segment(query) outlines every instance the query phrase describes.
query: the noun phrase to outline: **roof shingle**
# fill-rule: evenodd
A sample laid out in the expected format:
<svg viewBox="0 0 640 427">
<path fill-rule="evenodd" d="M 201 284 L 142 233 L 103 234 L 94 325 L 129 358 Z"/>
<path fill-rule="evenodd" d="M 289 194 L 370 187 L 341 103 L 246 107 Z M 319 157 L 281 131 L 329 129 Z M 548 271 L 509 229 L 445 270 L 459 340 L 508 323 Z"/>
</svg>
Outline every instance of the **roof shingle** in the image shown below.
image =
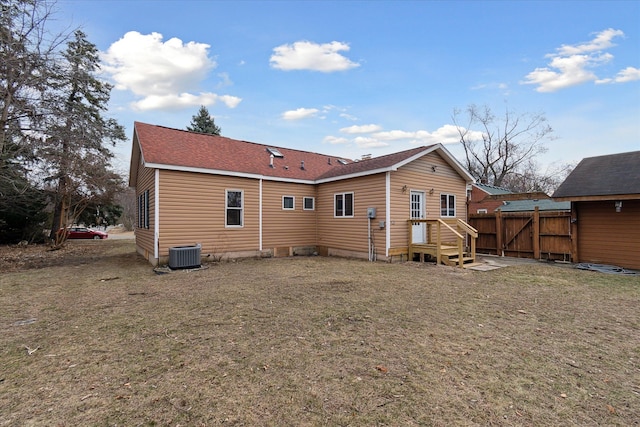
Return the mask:
<svg viewBox="0 0 640 427">
<path fill-rule="evenodd" d="M 322 154 L 231 139 L 221 136 L 197 133 L 138 122 L 134 123 L 134 139 L 137 139 L 144 164 L 151 167 L 219 173 L 245 174 L 249 176 L 279 179 L 308 181 L 327 180 L 348 175 L 356 175 L 391 168 L 416 156 L 438 149 L 445 150 L 439 145 L 418 147 L 400 152 L 356 162 Z M 276 148 L 284 157 L 271 157 L 268 148 Z M 132 154 L 132 166 L 136 156 Z M 449 158 L 450 162 L 456 163 L 454 158 Z"/>
<path fill-rule="evenodd" d="M 566 198 L 577 197 L 640 194 L 640 151 L 586 158 L 581 161 L 554 193 L 552 197 L 557 198 Z"/>
</svg>

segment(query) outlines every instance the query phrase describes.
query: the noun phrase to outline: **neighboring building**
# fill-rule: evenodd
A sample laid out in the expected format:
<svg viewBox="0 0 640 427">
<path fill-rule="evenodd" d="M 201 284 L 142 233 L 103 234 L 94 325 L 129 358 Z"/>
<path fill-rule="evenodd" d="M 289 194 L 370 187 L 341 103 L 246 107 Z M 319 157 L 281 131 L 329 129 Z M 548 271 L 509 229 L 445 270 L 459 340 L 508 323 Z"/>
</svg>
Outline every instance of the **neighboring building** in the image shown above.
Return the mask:
<svg viewBox="0 0 640 427">
<path fill-rule="evenodd" d="M 495 210 L 499 210 L 503 213 L 514 212 L 533 212 L 537 206 L 539 211 L 559 211 L 569 212 L 571 209 L 571 202 L 563 202 L 555 201 L 549 198 L 545 198 L 543 199 L 532 199 L 510 200 L 506 200 Z"/>
<path fill-rule="evenodd" d="M 573 253 L 574 261 L 581 262 L 608 264 L 634 269 L 640 269 L 640 151 L 587 158 L 582 160 L 560 186 L 553 195 L 554 200 L 570 201 L 572 205 L 572 219 Z"/>
<path fill-rule="evenodd" d="M 507 189 L 490 185 L 474 183 L 471 188 L 471 193 L 469 197 L 468 208 L 469 215 L 480 214 L 491 214 L 498 210 L 504 213 L 509 212 L 525 212 L 534 211 L 536 206 L 538 206 L 539 211 L 570 211 L 570 203 L 566 202 L 557 202 L 553 200 L 546 194 L 542 192 L 520 193 L 515 193 Z"/>
<path fill-rule="evenodd" d="M 136 250 L 155 265 L 167 262 L 170 248 L 201 243 L 203 256 L 210 255 L 226 258 L 261 256 L 285 256 L 310 253 L 380 259 L 406 252 L 409 234 L 408 220 L 414 218 L 466 220 L 466 189 L 473 179 L 460 163 L 440 144 L 413 149 L 356 162 L 320 154 L 235 140 L 220 136 L 201 134 L 136 122 L 134 129 L 129 186 L 135 187 L 138 200 L 138 218 L 136 230 Z M 425 238 L 425 223 L 412 226 L 413 241 Z"/>
<path fill-rule="evenodd" d="M 486 184 L 474 183 L 471 188 L 468 205 L 468 214 L 485 214 L 494 212 L 496 208 L 502 205 L 502 201 L 490 196 L 513 194 L 510 190 Z"/>
</svg>

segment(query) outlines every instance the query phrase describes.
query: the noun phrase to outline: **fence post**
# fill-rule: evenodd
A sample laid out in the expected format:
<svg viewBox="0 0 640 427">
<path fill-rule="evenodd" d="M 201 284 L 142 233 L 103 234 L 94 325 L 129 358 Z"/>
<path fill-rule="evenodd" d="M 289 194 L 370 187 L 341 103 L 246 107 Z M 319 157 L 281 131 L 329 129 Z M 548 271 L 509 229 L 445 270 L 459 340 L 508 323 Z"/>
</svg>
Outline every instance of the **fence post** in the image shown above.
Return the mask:
<svg viewBox="0 0 640 427">
<path fill-rule="evenodd" d="M 539 207 L 535 206 L 532 220 L 533 236 L 532 235 L 533 241 L 533 251 L 534 259 L 538 260 L 541 258 L 540 253 L 540 218 Z"/>
<path fill-rule="evenodd" d="M 503 236 L 502 211 L 497 209 L 495 217 L 496 223 L 496 254 L 499 256 L 504 256 L 503 245 Z"/>
</svg>

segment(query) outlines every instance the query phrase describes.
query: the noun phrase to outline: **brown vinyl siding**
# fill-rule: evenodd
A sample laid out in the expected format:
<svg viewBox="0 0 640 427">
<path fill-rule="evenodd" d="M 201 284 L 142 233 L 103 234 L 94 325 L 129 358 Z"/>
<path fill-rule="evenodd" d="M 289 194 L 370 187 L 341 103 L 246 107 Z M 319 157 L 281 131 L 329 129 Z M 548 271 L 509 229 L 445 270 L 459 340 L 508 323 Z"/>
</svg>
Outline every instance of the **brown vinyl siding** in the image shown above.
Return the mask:
<svg viewBox="0 0 640 427">
<path fill-rule="evenodd" d="M 634 269 L 640 269 L 640 200 L 624 200 L 621 212 L 615 212 L 614 200 L 595 202 L 577 202 L 573 204 L 577 211 L 578 243 L 578 256 L 580 262 L 608 264 Z"/>
<path fill-rule="evenodd" d="M 316 201 L 316 206 L 318 213 L 318 246 L 352 253 L 353 256 L 367 256 L 368 250 L 368 228 L 367 207 L 373 207 L 377 209 L 376 218 L 371 221 L 371 225 L 377 256 L 385 256 L 385 230 L 379 228 L 379 221 L 386 221 L 385 212 L 385 172 L 376 175 L 350 179 L 322 184 L 318 189 L 318 197 Z M 339 193 L 348 193 L 353 191 L 354 199 L 354 217 L 334 217 L 334 194 Z"/>
<path fill-rule="evenodd" d="M 154 238 L 155 218 L 154 214 L 156 206 L 155 195 L 155 169 L 139 166 L 138 173 L 136 191 L 136 225 L 135 229 L 136 245 L 141 253 L 148 259 L 154 257 Z M 140 215 L 138 204 L 139 197 L 149 190 L 149 228 L 144 228 L 138 227 L 139 221 L 138 215 Z"/>
<path fill-rule="evenodd" d="M 391 173 L 390 195 L 391 205 L 390 225 L 391 229 L 390 248 L 406 247 L 408 243 L 408 228 L 407 221 L 410 217 L 410 191 L 420 191 L 424 193 L 427 219 L 440 219 L 440 194 L 455 194 L 455 208 L 456 218 L 466 220 L 466 182 L 438 153 L 430 153 L 406 165 Z M 444 240 L 453 240 L 452 234 L 447 233 Z M 436 166 L 435 173 L 431 167 Z M 407 190 L 402 191 L 405 185 Z M 454 218 L 442 218 L 445 220 Z"/>
<path fill-rule="evenodd" d="M 263 225 L 263 249 L 271 249 L 276 247 L 315 246 L 317 241 L 316 222 L 316 210 L 303 210 L 303 197 L 311 197 L 316 199 L 316 186 L 312 185 L 280 182 L 274 181 L 263 181 L 262 200 L 263 211 L 262 215 Z M 294 210 L 283 210 L 283 196 L 294 196 Z M 317 200 L 313 203 L 317 205 Z"/>
<path fill-rule="evenodd" d="M 231 252 L 259 251 L 259 180 L 253 179 L 175 171 L 160 170 L 160 192 L 159 196 L 161 210 L 159 218 L 160 227 L 159 236 L 160 257 L 167 257 L 169 247 L 189 245 L 200 243 L 202 247 L 202 254 L 218 255 Z M 243 227 L 225 227 L 226 190 L 243 190 Z"/>
</svg>

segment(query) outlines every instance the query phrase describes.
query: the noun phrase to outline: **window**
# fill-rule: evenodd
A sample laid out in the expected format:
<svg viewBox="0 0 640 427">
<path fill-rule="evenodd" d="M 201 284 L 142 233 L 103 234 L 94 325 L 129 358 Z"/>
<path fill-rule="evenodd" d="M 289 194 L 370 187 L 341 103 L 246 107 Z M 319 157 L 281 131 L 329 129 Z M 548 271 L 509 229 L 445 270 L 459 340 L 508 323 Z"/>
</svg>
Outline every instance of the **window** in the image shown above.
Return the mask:
<svg viewBox="0 0 640 427">
<path fill-rule="evenodd" d="M 477 213 L 480 214 L 486 214 L 488 213 L 487 209 L 477 209 Z"/>
<path fill-rule="evenodd" d="M 147 190 L 138 196 L 138 228 L 142 228 L 149 229 L 149 190 Z"/>
<path fill-rule="evenodd" d="M 455 195 L 447 194 L 441 194 L 441 217 L 455 217 Z"/>
<path fill-rule="evenodd" d="M 226 219 L 225 225 L 228 227 L 243 227 L 243 192 L 240 190 L 226 190 Z"/>
<path fill-rule="evenodd" d="M 340 193 L 334 195 L 334 217 L 353 217 L 354 205 L 354 193 Z"/>
<path fill-rule="evenodd" d="M 304 197 L 303 202 L 303 209 L 306 210 L 314 210 L 315 208 L 315 201 L 314 197 Z"/>
<path fill-rule="evenodd" d="M 293 196 L 283 196 L 282 201 L 282 209 L 285 210 L 294 210 L 295 208 L 295 197 Z"/>
<path fill-rule="evenodd" d="M 274 156 L 274 157 L 283 158 L 284 156 L 279 150 L 275 148 L 270 147 L 266 149 L 270 154 Z"/>
</svg>

